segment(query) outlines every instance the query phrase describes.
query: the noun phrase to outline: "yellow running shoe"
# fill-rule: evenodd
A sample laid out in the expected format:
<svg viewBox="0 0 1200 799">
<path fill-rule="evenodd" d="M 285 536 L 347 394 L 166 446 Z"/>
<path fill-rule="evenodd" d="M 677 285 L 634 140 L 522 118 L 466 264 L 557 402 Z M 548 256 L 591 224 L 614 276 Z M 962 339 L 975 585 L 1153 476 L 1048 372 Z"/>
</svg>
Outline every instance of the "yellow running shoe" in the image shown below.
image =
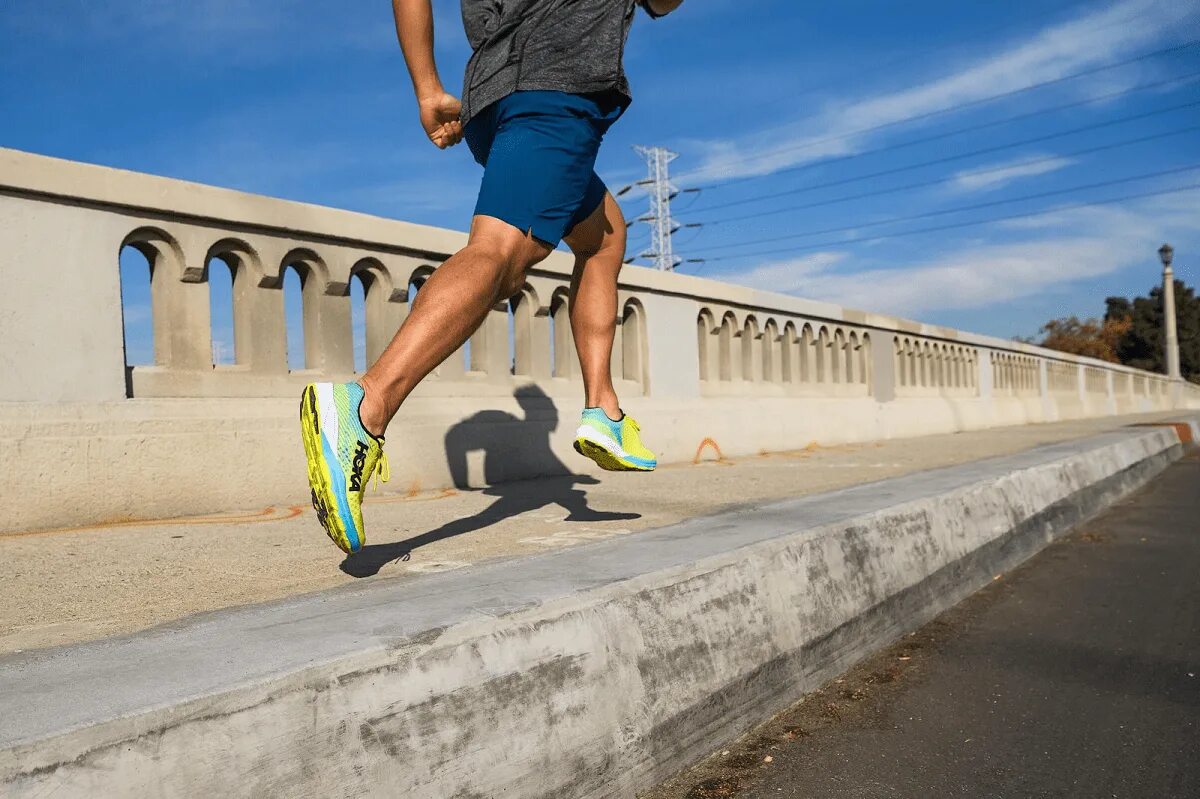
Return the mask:
<svg viewBox="0 0 1200 799">
<path fill-rule="evenodd" d="M 364 391 L 357 383 L 317 383 L 308 385 L 303 392 L 301 406 L 301 432 L 307 458 L 307 466 L 313 506 L 320 522 L 333 542 L 346 553 L 357 553 L 365 542 L 361 505 L 365 488 L 372 475 L 386 482 L 390 477 L 387 459 L 383 451 L 384 440 L 369 433 L 362 424 L 359 413 Z"/>
<path fill-rule="evenodd" d="M 653 471 L 657 464 L 655 455 L 641 443 L 639 429 L 637 422 L 625 413 L 619 421 L 612 421 L 601 408 L 585 408 L 576 435 L 574 447 L 579 453 L 594 460 L 601 468 L 611 471 Z"/>
</svg>

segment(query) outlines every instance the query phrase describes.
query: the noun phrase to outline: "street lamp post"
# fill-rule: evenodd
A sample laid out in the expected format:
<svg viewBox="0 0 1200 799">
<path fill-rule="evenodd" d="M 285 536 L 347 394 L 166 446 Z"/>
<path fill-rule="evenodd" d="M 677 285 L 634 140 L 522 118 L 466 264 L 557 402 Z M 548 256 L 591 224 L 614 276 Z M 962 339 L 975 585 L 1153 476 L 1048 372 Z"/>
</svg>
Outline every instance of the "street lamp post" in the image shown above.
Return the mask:
<svg viewBox="0 0 1200 799">
<path fill-rule="evenodd" d="M 1173 255 L 1173 248 L 1168 244 L 1164 244 L 1158 251 L 1163 267 L 1163 301 L 1165 344 L 1165 351 L 1168 375 L 1173 380 L 1181 380 L 1180 357 L 1178 345 L 1177 326 L 1174 293 L 1174 280 L 1172 267 Z"/>
</svg>

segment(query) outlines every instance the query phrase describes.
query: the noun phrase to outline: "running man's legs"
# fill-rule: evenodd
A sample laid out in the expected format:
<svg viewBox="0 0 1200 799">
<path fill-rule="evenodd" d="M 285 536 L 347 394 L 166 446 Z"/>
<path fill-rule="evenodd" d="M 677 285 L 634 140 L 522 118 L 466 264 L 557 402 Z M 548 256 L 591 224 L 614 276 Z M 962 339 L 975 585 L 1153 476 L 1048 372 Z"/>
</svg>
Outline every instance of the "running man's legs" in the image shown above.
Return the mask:
<svg viewBox="0 0 1200 799">
<path fill-rule="evenodd" d="M 520 291 L 527 269 L 545 258 L 552 249 L 547 244 L 496 218 L 479 215 L 473 218 L 468 245 L 437 268 L 420 289 L 410 313 L 383 353 L 359 381 L 365 391 L 360 413 L 363 424 L 371 434 L 382 436 L 389 422 L 416 385 L 468 340 L 484 321 L 491 307 Z"/>
<path fill-rule="evenodd" d="M 581 367 L 585 393 L 585 407 L 600 407 L 613 420 L 621 418 L 620 404 L 612 382 L 610 365 L 618 311 L 617 278 L 624 259 L 626 243 L 626 224 L 619 206 L 611 194 L 606 192 L 603 201 L 592 214 L 573 228 L 564 239 L 576 257 L 570 292 L 569 311 L 573 336 Z"/>
</svg>

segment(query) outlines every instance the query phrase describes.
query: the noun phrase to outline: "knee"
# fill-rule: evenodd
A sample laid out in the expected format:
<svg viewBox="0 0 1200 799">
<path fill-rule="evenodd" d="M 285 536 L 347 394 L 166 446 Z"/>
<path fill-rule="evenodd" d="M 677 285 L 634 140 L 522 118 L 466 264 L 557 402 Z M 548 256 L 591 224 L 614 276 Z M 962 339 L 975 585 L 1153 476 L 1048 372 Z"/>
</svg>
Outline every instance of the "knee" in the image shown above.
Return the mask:
<svg viewBox="0 0 1200 799">
<path fill-rule="evenodd" d="M 573 230 L 566 241 L 576 258 L 585 261 L 595 258 L 602 258 L 621 262 L 624 258 L 627 239 L 627 230 L 625 222 L 618 209 L 615 213 L 604 216 L 597 215 Z"/>
<path fill-rule="evenodd" d="M 485 261 L 493 267 L 491 276 L 499 299 L 512 296 L 518 292 L 524 284 L 526 271 L 546 258 L 551 250 L 548 246 L 529 237 L 519 236 L 485 237 L 471 243 L 469 247 Z"/>
<path fill-rule="evenodd" d="M 501 286 L 501 299 L 512 297 L 520 291 L 524 284 L 528 270 L 545 259 L 549 254 L 551 249 L 534 241 L 535 247 L 525 248 L 509 255 L 504 273 L 504 279 Z"/>
</svg>

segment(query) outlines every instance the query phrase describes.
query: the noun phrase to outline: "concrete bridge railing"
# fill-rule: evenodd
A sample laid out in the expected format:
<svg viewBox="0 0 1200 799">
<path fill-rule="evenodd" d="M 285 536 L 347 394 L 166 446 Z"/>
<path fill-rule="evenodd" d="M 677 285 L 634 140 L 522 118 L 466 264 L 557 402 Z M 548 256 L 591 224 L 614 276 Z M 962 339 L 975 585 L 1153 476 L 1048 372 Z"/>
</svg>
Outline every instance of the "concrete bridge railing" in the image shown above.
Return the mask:
<svg viewBox="0 0 1200 799">
<path fill-rule="evenodd" d="M 236 442 L 241 425 L 275 418 L 281 443 L 301 385 L 315 379 L 349 380 L 356 372 L 350 284 L 362 282 L 364 333 L 357 345 L 370 361 L 384 348 L 429 273 L 466 242 L 461 233 L 146 175 L 0 149 L 0 342 L 0 425 L 22 440 L 22 449 L 1 459 L 7 471 L 25 468 L 39 436 L 67 442 L 102 473 L 134 463 L 161 471 L 125 446 L 113 466 L 100 463 L 95 437 L 165 436 L 165 422 L 147 433 L 147 420 L 221 418 L 228 446 L 201 442 L 206 461 L 246 455 Z M 1200 406 L 1200 389 L 1158 375 L 1013 342 L 694 277 L 630 267 L 622 272 L 614 375 L 626 404 L 655 424 L 656 442 L 665 460 L 690 459 L 705 438 L 722 440 L 727 454 L 982 427 Z M 485 408 L 510 407 L 517 388 L 532 384 L 551 406 L 576 407 L 581 390 L 568 323 L 571 257 L 557 252 L 531 272 L 520 293 L 494 309 L 478 334 L 413 395 L 414 413 L 427 421 L 426 444 L 438 445 L 446 429 Z M 128 246 L 140 251 L 148 263 L 154 363 L 126 363 L 118 254 Z M 233 363 L 214 363 L 210 280 L 223 263 L 232 277 Z M 303 311 L 303 366 L 290 369 L 283 285 L 288 269 L 299 275 Z M 446 464 L 413 458 L 410 475 L 425 488 L 450 482 Z M 201 511 L 250 497 L 235 490 L 193 488 Z M 79 523 L 119 513 L 114 506 L 65 514 Z M 161 512 L 177 507 L 157 500 L 150 506 Z"/>
</svg>

